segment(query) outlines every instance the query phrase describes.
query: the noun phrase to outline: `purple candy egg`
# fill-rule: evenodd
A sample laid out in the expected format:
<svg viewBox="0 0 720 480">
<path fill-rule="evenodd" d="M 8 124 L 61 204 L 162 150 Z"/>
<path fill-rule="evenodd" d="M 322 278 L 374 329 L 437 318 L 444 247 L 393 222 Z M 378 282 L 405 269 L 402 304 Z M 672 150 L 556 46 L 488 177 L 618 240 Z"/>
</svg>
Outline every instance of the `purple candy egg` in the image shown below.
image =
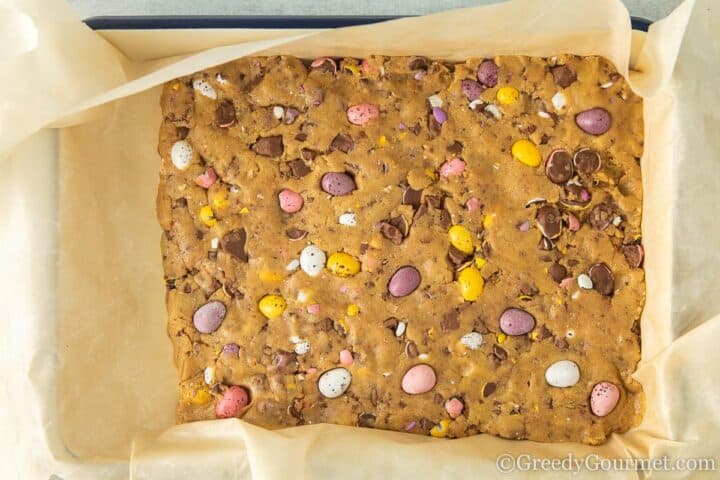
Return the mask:
<svg viewBox="0 0 720 480">
<path fill-rule="evenodd" d="M 353 177 L 346 173 L 342 172 L 329 172 L 324 174 L 321 180 L 321 188 L 327 193 L 334 196 L 340 196 L 347 195 L 356 189 L 356 186 Z"/>
<path fill-rule="evenodd" d="M 478 82 L 473 80 L 462 80 L 462 90 L 465 95 L 469 101 L 473 101 L 479 98 L 485 88 Z"/>
<path fill-rule="evenodd" d="M 535 320 L 533 316 L 524 310 L 517 308 L 508 308 L 501 314 L 500 321 L 500 327 L 502 331 L 508 335 L 514 336 L 523 335 L 531 331 L 535 325 Z"/>
<path fill-rule="evenodd" d="M 439 107 L 433 107 L 432 110 L 433 115 L 436 121 L 440 124 L 442 124 L 446 122 L 448 118 L 446 112 Z"/>
<path fill-rule="evenodd" d="M 421 277 L 419 271 L 413 266 L 408 265 L 399 268 L 392 276 L 388 284 L 388 292 L 394 297 L 403 297 L 408 295 L 417 289 L 421 281 Z"/>
<path fill-rule="evenodd" d="M 585 132 L 592 135 L 601 135 L 607 132 L 611 126 L 611 114 L 603 108 L 597 107 L 578 113 L 575 118 L 576 124 Z"/>
<path fill-rule="evenodd" d="M 223 321 L 226 314 L 226 308 L 224 304 L 218 301 L 212 301 L 203 305 L 196 310 L 193 316 L 193 324 L 198 331 L 202 333 L 211 333 L 217 330 Z"/>
<path fill-rule="evenodd" d="M 488 87 L 493 87 L 498 84 L 499 69 L 497 65 L 491 60 L 483 61 L 477 70 L 477 77 L 480 83 Z"/>
</svg>

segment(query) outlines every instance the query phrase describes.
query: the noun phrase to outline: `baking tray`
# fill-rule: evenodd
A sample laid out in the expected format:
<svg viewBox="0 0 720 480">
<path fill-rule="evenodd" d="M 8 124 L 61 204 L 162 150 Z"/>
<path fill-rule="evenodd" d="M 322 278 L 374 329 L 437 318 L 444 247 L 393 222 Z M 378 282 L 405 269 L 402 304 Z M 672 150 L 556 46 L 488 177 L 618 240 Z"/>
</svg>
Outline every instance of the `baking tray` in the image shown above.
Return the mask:
<svg viewBox="0 0 720 480">
<path fill-rule="evenodd" d="M 404 16 L 261 16 L 226 15 L 228 16 L 96 16 L 83 20 L 92 30 L 142 30 L 165 29 L 226 29 L 230 28 L 257 29 L 323 29 L 363 25 L 401 18 Z M 644 18 L 632 16 L 631 21 L 633 30 L 647 31 L 652 22 Z"/>
</svg>

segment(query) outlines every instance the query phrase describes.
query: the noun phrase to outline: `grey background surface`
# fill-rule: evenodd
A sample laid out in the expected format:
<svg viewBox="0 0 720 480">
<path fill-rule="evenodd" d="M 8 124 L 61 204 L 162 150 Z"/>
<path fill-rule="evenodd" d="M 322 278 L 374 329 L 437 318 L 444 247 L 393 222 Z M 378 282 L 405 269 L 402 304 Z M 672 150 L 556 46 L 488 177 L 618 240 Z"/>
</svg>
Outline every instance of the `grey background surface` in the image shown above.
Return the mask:
<svg viewBox="0 0 720 480">
<path fill-rule="evenodd" d="M 338 0 L 332 1 L 302 0 L 69 0 L 70 4 L 76 9 L 82 18 L 105 15 L 290 15 L 415 15 L 435 12 L 448 9 L 497 3 L 501 0 Z M 631 14 L 652 20 L 656 20 L 665 16 L 683 0 L 623 0 Z"/>
</svg>

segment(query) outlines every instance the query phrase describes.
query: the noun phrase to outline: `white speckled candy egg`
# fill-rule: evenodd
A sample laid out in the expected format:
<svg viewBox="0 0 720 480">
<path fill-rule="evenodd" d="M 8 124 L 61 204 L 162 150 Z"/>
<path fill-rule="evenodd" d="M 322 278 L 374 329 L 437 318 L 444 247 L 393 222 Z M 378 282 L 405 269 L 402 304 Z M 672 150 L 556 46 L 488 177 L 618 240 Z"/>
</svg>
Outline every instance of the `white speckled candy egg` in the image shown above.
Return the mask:
<svg viewBox="0 0 720 480">
<path fill-rule="evenodd" d="M 357 218 L 355 214 L 353 213 L 347 212 L 340 215 L 338 220 L 339 224 L 346 226 L 355 226 L 357 223 Z"/>
<path fill-rule="evenodd" d="M 352 378 L 351 374 L 347 369 L 340 367 L 325 371 L 319 378 L 318 383 L 318 389 L 323 396 L 327 398 L 337 398 L 344 394 L 350 385 Z"/>
<path fill-rule="evenodd" d="M 171 160 L 174 166 L 180 170 L 184 170 L 187 169 L 192 159 L 192 147 L 186 140 L 179 140 L 172 145 L 171 152 Z"/>
<path fill-rule="evenodd" d="M 562 92 L 558 92 L 552 97 L 551 102 L 554 108 L 558 111 L 559 111 L 563 110 L 566 104 L 566 99 L 563 93 Z"/>
<path fill-rule="evenodd" d="M 561 360 L 554 363 L 545 371 L 545 377 L 548 384 L 552 386 L 561 388 L 570 387 L 576 384 L 580 378 L 580 373 L 578 365 L 574 362 L 569 360 Z"/>
<path fill-rule="evenodd" d="M 207 81 L 198 79 L 193 81 L 193 88 L 201 93 L 202 95 L 214 100 L 217 99 L 217 94 L 214 88 Z"/>
<path fill-rule="evenodd" d="M 312 244 L 305 247 L 300 254 L 300 267 L 305 273 L 312 277 L 318 276 L 325 267 L 326 259 L 325 253 L 318 247 Z"/>
<path fill-rule="evenodd" d="M 481 334 L 477 332 L 471 332 L 466 334 L 461 337 L 460 341 L 463 345 L 472 350 L 478 349 L 483 343 L 483 338 Z"/>
</svg>

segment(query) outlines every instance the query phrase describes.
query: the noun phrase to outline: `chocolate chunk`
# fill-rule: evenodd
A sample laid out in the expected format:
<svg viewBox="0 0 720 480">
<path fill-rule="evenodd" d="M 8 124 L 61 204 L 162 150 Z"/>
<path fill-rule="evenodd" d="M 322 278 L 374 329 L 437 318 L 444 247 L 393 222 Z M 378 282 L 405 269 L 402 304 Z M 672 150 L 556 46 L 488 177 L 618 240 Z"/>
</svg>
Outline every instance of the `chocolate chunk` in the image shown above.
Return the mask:
<svg viewBox="0 0 720 480">
<path fill-rule="evenodd" d="M 399 229 L 403 236 L 403 237 L 407 237 L 409 233 L 409 228 L 410 226 L 407 220 L 403 215 L 399 215 L 399 216 L 391 218 L 389 221 L 389 223 Z"/>
<path fill-rule="evenodd" d="M 185 197 L 181 197 L 177 199 L 176 199 L 173 205 L 173 208 L 183 208 L 187 207 L 187 200 Z"/>
<path fill-rule="evenodd" d="M 560 201 L 562 203 L 567 206 L 585 206 L 589 204 L 591 200 L 590 192 L 584 186 L 573 183 L 565 184 L 564 190 L 564 194 Z"/>
<path fill-rule="evenodd" d="M 296 141 L 303 142 L 307 140 L 308 134 L 304 132 L 300 132 L 294 137 Z"/>
<path fill-rule="evenodd" d="M 417 136 L 421 131 L 421 125 L 418 123 L 417 123 L 412 126 L 408 128 L 408 130 Z"/>
<path fill-rule="evenodd" d="M 583 148 L 576 152 L 573 157 L 573 162 L 579 173 L 586 174 L 590 174 L 596 172 L 600 169 L 601 163 L 600 155 L 595 151 L 588 148 Z"/>
<path fill-rule="evenodd" d="M 483 397 L 487 397 L 493 394 L 496 390 L 497 385 L 493 382 L 488 382 L 483 388 L 482 393 Z"/>
<path fill-rule="evenodd" d="M 344 153 L 348 153 L 354 149 L 355 143 L 353 139 L 350 135 L 344 134 L 339 134 L 334 137 L 331 143 L 330 148 L 334 150 L 338 150 Z"/>
<path fill-rule="evenodd" d="M 429 133 L 431 138 L 437 137 L 441 132 L 442 124 L 439 123 L 432 114 L 429 114 L 427 118 L 427 125 Z"/>
<path fill-rule="evenodd" d="M 301 398 L 294 398 L 288 406 L 287 413 L 293 417 L 299 420 L 303 420 L 302 412 L 303 402 Z"/>
<path fill-rule="evenodd" d="M 318 322 L 315 323 L 315 327 L 316 331 L 321 332 L 328 332 L 334 329 L 334 323 L 332 319 L 326 317 Z"/>
<path fill-rule="evenodd" d="M 293 124 L 298 116 L 300 112 L 296 109 L 294 108 L 288 108 L 285 110 L 284 117 L 284 123 L 288 125 Z"/>
<path fill-rule="evenodd" d="M 633 244 L 629 245 L 626 245 L 621 248 L 628 264 L 632 268 L 639 268 L 642 264 L 644 256 L 644 251 L 643 247 L 639 244 Z"/>
<path fill-rule="evenodd" d="M 551 72 L 555 83 L 562 88 L 566 88 L 577 80 L 577 75 L 575 71 L 571 69 L 568 65 L 559 65 L 551 68 Z"/>
<path fill-rule="evenodd" d="M 305 148 L 301 150 L 301 154 L 302 158 L 308 161 L 310 161 L 314 160 L 317 155 L 316 151 L 309 149 Z"/>
<path fill-rule="evenodd" d="M 426 57 L 418 56 L 412 56 L 408 62 L 408 68 L 411 70 L 427 70 L 429 66 L 429 62 Z"/>
<path fill-rule="evenodd" d="M 640 328 L 640 324 L 638 320 L 634 320 L 632 325 L 631 328 L 631 332 L 635 334 L 636 335 L 640 335 L 641 331 Z"/>
<path fill-rule="evenodd" d="M 426 418 L 422 418 L 421 420 L 420 418 L 419 424 L 420 428 L 424 430 L 430 430 L 435 426 L 433 422 L 430 420 Z"/>
<path fill-rule="evenodd" d="M 184 140 L 189 135 L 189 131 L 190 131 L 188 127 L 180 126 L 181 127 L 176 127 L 176 131 L 177 137 L 180 140 Z"/>
<path fill-rule="evenodd" d="M 425 200 L 428 206 L 429 207 L 437 209 L 441 207 L 443 199 L 439 196 L 429 195 L 425 197 Z"/>
<path fill-rule="evenodd" d="M 455 268 L 465 263 L 470 257 L 453 246 L 451 245 L 448 251 L 448 258 Z"/>
<path fill-rule="evenodd" d="M 414 341 L 411 340 L 406 343 L 405 348 L 405 352 L 409 359 L 410 358 L 415 358 L 419 355 L 419 351 Z"/>
<path fill-rule="evenodd" d="M 404 237 L 401 231 L 397 227 L 393 225 L 388 222 L 382 222 L 380 225 L 380 230 L 383 236 L 391 241 L 394 245 L 400 245 Z"/>
<path fill-rule="evenodd" d="M 593 228 L 597 230 L 604 230 L 611 224 L 614 214 L 614 209 L 612 205 L 608 203 L 600 203 L 591 210 L 589 217 L 589 221 Z"/>
<path fill-rule="evenodd" d="M 422 203 L 418 208 L 415 213 L 414 218 L 417 219 L 421 218 L 421 217 L 427 213 L 428 209 L 428 207 L 426 203 Z"/>
<path fill-rule="evenodd" d="M 384 327 L 389 329 L 394 333 L 398 325 L 399 321 L 396 317 L 390 317 L 383 321 L 383 325 Z"/>
<path fill-rule="evenodd" d="M 538 246 L 541 250 L 550 251 L 554 249 L 555 247 L 554 243 L 549 239 L 547 237 L 543 236 L 540 240 Z"/>
<path fill-rule="evenodd" d="M 608 266 L 603 263 L 599 263 L 592 266 L 589 271 L 589 275 L 592 281 L 594 289 L 599 293 L 606 296 L 611 296 L 614 291 L 614 283 L 615 281 L 614 276 Z"/>
<path fill-rule="evenodd" d="M 554 263 L 548 268 L 548 272 L 550 276 L 555 282 L 560 283 L 563 279 L 567 277 L 567 269 L 562 265 L 558 263 Z"/>
<path fill-rule="evenodd" d="M 456 155 L 460 155 L 462 153 L 463 149 L 463 144 L 460 142 L 456 140 L 451 144 L 447 146 L 447 151 L 452 154 Z"/>
<path fill-rule="evenodd" d="M 357 426 L 367 428 L 375 428 L 376 415 L 369 413 L 363 413 L 358 416 Z"/>
<path fill-rule="evenodd" d="M 554 342 L 554 344 L 558 349 L 563 350 L 563 351 L 568 349 L 569 345 L 566 339 L 562 337 L 557 337 Z"/>
<path fill-rule="evenodd" d="M 573 165 L 572 158 L 567 150 L 561 149 L 555 149 L 547 159 L 545 171 L 546 175 L 550 181 L 556 184 L 563 184 L 571 178 L 573 174 Z"/>
<path fill-rule="evenodd" d="M 433 398 L 434 403 L 438 405 L 443 405 L 444 401 L 444 400 L 443 396 L 436 392 Z"/>
<path fill-rule="evenodd" d="M 292 177 L 297 178 L 302 178 L 308 174 L 312 171 L 301 159 L 296 159 L 289 162 L 288 163 L 291 173 Z"/>
<path fill-rule="evenodd" d="M 227 100 L 220 103 L 216 109 L 215 116 L 215 120 L 218 127 L 222 128 L 226 128 L 232 126 L 236 121 L 236 112 L 234 106 L 231 101 Z"/>
<path fill-rule="evenodd" d="M 497 345 L 493 345 L 493 352 L 492 354 L 497 360 L 502 361 L 506 360 L 508 356 L 506 351 L 501 347 Z"/>
<path fill-rule="evenodd" d="M 534 283 L 523 282 L 520 286 L 520 291 L 522 295 L 531 296 L 537 295 L 540 292 Z"/>
<path fill-rule="evenodd" d="M 370 392 L 370 400 L 372 405 L 376 407 L 377 407 L 379 398 L 378 397 L 377 388 L 374 386 L 372 386 Z"/>
<path fill-rule="evenodd" d="M 259 155 L 270 157 L 277 157 L 283 154 L 284 148 L 282 136 L 278 135 L 277 136 L 265 137 L 259 137 L 256 142 L 251 148 L 253 151 Z"/>
<path fill-rule="evenodd" d="M 538 330 L 537 339 L 541 340 L 552 337 L 553 335 L 551 331 L 544 325 L 542 325 Z"/>
<path fill-rule="evenodd" d="M 298 369 L 298 364 L 296 354 L 282 350 L 278 350 L 272 357 L 271 362 L 271 368 L 282 374 L 294 374 Z"/>
<path fill-rule="evenodd" d="M 415 190 L 409 187 L 403 191 L 402 204 L 406 205 L 410 205 L 414 208 L 419 208 L 421 202 L 422 194 L 422 190 Z"/>
<path fill-rule="evenodd" d="M 444 230 L 448 230 L 452 225 L 452 219 L 450 214 L 446 209 L 442 209 L 444 210 L 441 210 L 439 219 L 440 225 Z"/>
<path fill-rule="evenodd" d="M 452 310 L 444 315 L 440 323 L 442 332 L 446 332 L 458 329 L 460 325 L 460 321 L 458 311 Z"/>
<path fill-rule="evenodd" d="M 231 231 L 224 236 L 221 242 L 222 249 L 236 258 L 243 262 L 248 262 L 249 257 L 245 249 L 245 247 L 247 236 L 245 229 L 241 229 L 239 230 Z"/>
<path fill-rule="evenodd" d="M 549 239 L 556 239 L 562 234 L 562 219 L 559 210 L 553 205 L 544 205 L 538 209 L 536 217 L 537 222 L 542 234 Z"/>
<path fill-rule="evenodd" d="M 290 228 L 286 230 L 286 234 L 290 240 L 295 241 L 300 240 L 304 238 L 308 235 L 308 232 L 304 230 L 296 228 Z"/>
</svg>

